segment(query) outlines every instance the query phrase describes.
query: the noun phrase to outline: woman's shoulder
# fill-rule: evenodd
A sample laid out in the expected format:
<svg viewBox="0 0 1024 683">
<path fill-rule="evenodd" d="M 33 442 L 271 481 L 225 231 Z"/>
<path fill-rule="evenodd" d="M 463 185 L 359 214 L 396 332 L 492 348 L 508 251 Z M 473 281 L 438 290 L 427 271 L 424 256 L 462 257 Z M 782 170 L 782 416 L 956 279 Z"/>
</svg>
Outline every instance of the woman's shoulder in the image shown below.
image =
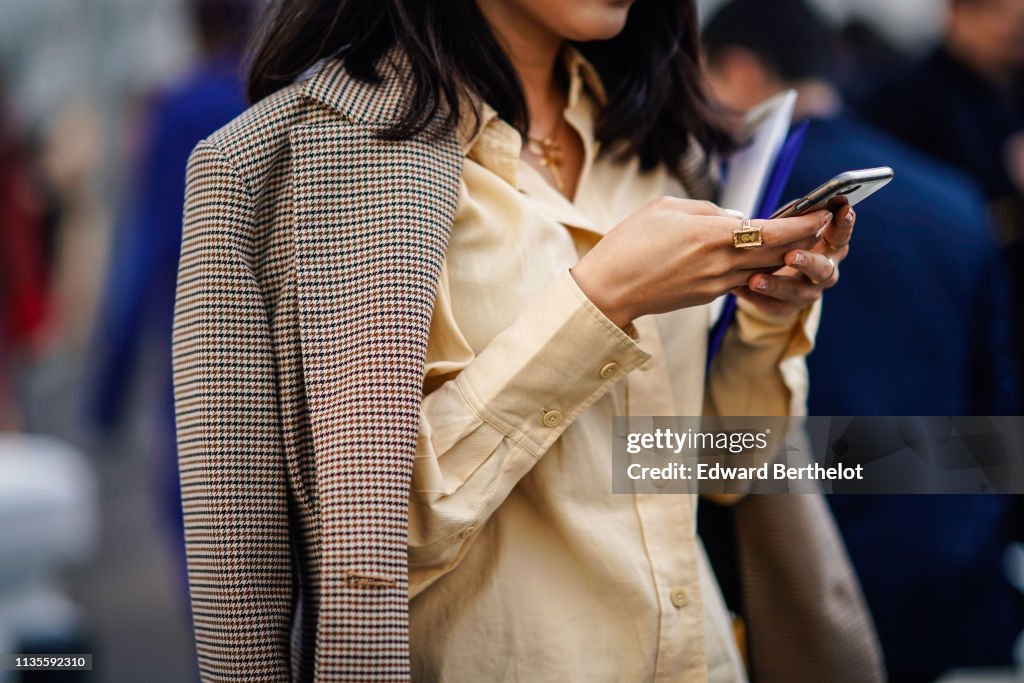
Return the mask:
<svg viewBox="0 0 1024 683">
<path fill-rule="evenodd" d="M 202 162 L 201 149 L 213 150 L 247 183 L 255 182 L 267 166 L 272 166 L 274 160 L 280 157 L 279 151 L 286 147 L 292 130 L 308 122 L 311 114 L 309 103 L 303 92 L 304 83 L 295 83 L 280 90 L 256 103 L 199 143 L 193 155 L 192 165 Z"/>
<path fill-rule="evenodd" d="M 200 143 L 203 147 L 214 149 L 246 183 L 258 186 L 268 173 L 274 171 L 289 158 L 288 152 L 294 131 L 319 125 L 346 124 L 376 130 L 385 129 L 395 122 L 408 94 L 408 79 L 398 62 L 379 69 L 380 77 L 378 83 L 369 83 L 358 79 L 349 74 L 339 59 L 329 59 L 320 64 L 308 77 L 287 86 L 258 102 Z"/>
</svg>

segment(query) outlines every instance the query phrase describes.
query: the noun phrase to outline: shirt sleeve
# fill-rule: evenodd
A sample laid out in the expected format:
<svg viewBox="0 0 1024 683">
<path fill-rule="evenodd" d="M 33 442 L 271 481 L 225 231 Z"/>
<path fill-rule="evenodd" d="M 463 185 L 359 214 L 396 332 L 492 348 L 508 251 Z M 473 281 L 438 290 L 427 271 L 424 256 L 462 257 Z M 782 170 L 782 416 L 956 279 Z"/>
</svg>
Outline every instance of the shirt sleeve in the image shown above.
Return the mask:
<svg viewBox="0 0 1024 683">
<path fill-rule="evenodd" d="M 525 474 L 585 409 L 609 391 L 617 381 L 651 357 L 636 340 L 613 323 L 588 299 L 567 269 L 538 293 L 517 318 L 456 374 L 425 396 L 421 410 L 421 420 L 410 502 L 409 559 L 411 597 L 457 565 L 475 534 Z"/>
<path fill-rule="evenodd" d="M 721 349 L 711 368 L 706 390 L 705 413 L 712 415 L 786 416 L 806 414 L 808 376 L 805 358 L 813 349 L 821 312 L 821 299 L 795 314 L 786 316 L 768 316 L 747 301 L 738 301 L 736 322 L 728 330 Z"/>
</svg>

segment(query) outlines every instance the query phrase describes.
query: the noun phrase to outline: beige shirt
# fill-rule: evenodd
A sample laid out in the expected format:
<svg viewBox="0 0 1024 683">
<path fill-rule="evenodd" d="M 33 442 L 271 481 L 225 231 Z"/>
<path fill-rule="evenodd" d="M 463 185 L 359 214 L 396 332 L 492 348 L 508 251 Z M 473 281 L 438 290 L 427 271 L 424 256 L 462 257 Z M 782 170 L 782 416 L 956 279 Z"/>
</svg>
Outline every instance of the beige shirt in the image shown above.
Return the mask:
<svg viewBox="0 0 1024 683">
<path fill-rule="evenodd" d="M 604 96 L 594 71 L 576 52 L 566 52 L 571 82 L 565 117 L 584 142 L 585 157 L 574 202 L 567 200 L 520 157 L 520 135 L 488 109 L 477 136 L 462 135 L 465 158 L 459 202 L 430 331 L 420 432 L 410 505 L 409 559 L 414 680 L 467 682 L 732 681 L 744 679 L 725 607 L 695 530 L 695 495 L 616 495 L 611 492 L 612 416 L 619 415 L 783 414 L 803 401 L 807 378 L 802 356 L 809 351 L 817 323 L 817 305 L 797 318 L 769 319 L 742 305 L 709 378 L 704 377 L 711 306 L 702 306 L 636 320 L 637 341 L 607 319 L 578 288 L 568 271 L 614 224 L 660 195 L 686 196 L 680 182 L 661 168 L 643 173 L 635 160 L 620 164 L 599 155 L 593 123 Z"/>
</svg>

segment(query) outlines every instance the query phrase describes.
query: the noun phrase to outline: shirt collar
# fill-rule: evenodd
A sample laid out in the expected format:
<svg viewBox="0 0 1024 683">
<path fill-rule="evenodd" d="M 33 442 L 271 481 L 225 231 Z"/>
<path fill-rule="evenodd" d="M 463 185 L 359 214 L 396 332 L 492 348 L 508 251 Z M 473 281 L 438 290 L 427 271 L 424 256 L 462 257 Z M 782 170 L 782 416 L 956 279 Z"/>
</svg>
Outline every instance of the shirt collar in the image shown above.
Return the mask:
<svg viewBox="0 0 1024 683">
<path fill-rule="evenodd" d="M 562 61 L 569 78 L 569 84 L 567 98 L 567 110 L 572 110 L 578 107 L 581 96 L 584 90 L 593 97 L 599 108 L 604 106 L 607 100 L 606 92 L 596 69 L 574 45 L 566 44 L 562 52 Z M 514 131 L 508 124 L 501 121 L 495 109 L 487 103 L 464 96 L 460 102 L 460 113 L 459 124 L 456 134 L 464 156 L 468 156 L 485 135 L 485 131 L 500 123 Z M 474 110 L 479 114 L 474 117 Z"/>
<path fill-rule="evenodd" d="M 599 107 L 603 107 L 607 101 L 607 95 L 597 70 L 574 45 L 567 44 L 563 51 L 563 63 L 570 78 L 568 105 L 569 109 L 575 106 L 585 85 L 588 94 L 594 97 Z"/>
</svg>

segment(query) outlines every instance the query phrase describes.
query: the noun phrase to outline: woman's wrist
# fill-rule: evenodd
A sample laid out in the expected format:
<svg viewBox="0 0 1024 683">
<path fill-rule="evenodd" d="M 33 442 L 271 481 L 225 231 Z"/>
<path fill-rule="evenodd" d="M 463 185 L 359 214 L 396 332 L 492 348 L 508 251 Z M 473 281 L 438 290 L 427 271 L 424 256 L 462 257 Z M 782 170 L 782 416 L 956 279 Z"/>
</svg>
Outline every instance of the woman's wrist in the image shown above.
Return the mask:
<svg viewBox="0 0 1024 683">
<path fill-rule="evenodd" d="M 615 295 L 611 289 L 601 283 L 599 279 L 592 277 L 585 267 L 578 264 L 568 270 L 579 288 L 602 314 L 624 331 L 633 329 L 632 324 L 635 317 L 630 308 L 626 306 L 623 297 Z"/>
</svg>

